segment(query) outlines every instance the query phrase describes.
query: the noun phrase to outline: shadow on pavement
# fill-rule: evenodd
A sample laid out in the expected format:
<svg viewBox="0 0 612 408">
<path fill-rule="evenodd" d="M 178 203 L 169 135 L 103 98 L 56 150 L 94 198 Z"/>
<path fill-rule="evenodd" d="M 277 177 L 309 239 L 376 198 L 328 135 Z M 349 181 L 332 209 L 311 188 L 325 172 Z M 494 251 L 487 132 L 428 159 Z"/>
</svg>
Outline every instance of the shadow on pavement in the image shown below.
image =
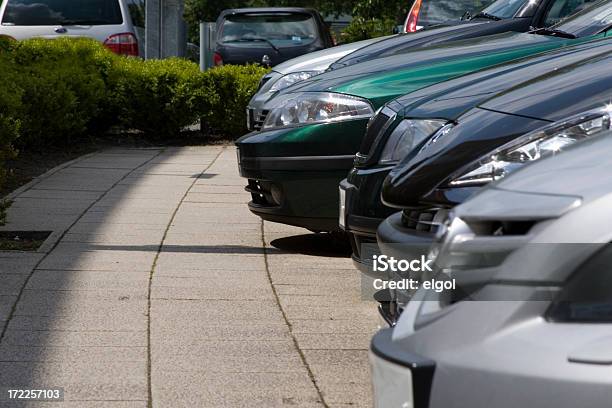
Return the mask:
<svg viewBox="0 0 612 408">
<path fill-rule="evenodd" d="M 163 252 L 168 253 L 183 253 L 206 254 L 249 254 L 262 255 L 264 250 L 260 247 L 234 245 L 196 245 L 192 246 L 184 245 L 163 245 Z M 124 251 L 147 252 L 157 253 L 159 249 L 159 245 L 117 245 L 95 244 L 85 244 L 82 250 L 93 251 Z"/>
<path fill-rule="evenodd" d="M 275 248 L 284 252 L 315 256 L 343 258 L 347 258 L 351 256 L 351 249 L 347 240 L 341 238 L 334 234 L 320 233 L 318 234 L 307 234 L 281 238 L 272 241 L 271 244 Z"/>
</svg>

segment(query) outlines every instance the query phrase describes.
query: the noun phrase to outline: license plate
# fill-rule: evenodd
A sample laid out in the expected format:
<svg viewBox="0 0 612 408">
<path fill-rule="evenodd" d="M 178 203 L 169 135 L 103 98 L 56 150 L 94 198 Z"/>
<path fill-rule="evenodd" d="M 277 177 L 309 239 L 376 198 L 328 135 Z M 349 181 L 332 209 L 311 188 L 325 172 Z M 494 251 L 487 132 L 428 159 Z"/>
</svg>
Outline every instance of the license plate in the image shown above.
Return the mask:
<svg viewBox="0 0 612 408">
<path fill-rule="evenodd" d="M 346 192 L 341 186 L 339 189 L 339 224 L 342 229 L 345 229 L 346 225 L 345 219 L 346 215 Z"/>
</svg>

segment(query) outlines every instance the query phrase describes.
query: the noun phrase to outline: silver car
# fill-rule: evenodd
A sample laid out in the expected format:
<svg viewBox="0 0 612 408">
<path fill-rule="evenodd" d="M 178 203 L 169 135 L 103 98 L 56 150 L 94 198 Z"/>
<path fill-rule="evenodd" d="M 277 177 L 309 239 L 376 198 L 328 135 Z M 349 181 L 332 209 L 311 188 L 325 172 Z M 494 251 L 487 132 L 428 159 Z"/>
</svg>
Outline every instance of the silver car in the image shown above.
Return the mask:
<svg viewBox="0 0 612 408">
<path fill-rule="evenodd" d="M 472 199 L 454 209 L 430 254 L 438 268 L 431 278 L 449 282 L 456 288 L 441 292 L 419 289 L 394 328 L 380 331 L 373 340 L 370 353 L 377 407 L 482 408 L 536 407 L 541 408 L 609 408 L 612 400 L 612 263 L 612 134 L 607 133 L 573 147 L 563 154 L 536 162 L 483 190 Z"/>
<path fill-rule="evenodd" d="M 248 105 L 247 126 L 249 130 L 259 130 L 262 122 L 261 117 L 263 108 L 266 102 L 274 96 L 278 92 L 292 85 L 320 74 L 324 72 L 335 62 L 347 55 L 363 47 L 385 39 L 390 37 L 383 37 L 351 43 L 314 52 L 289 60 L 274 67 L 272 71 L 264 76 L 261 81 L 258 91 L 252 98 Z"/>
<path fill-rule="evenodd" d="M 144 4 L 142 0 L 89 0 L 85 1 L 63 0 L 5 0 L 0 8 L 0 34 L 19 40 L 37 37 L 46 38 L 55 38 L 61 36 L 88 37 L 98 40 L 114 52 L 118 54 L 133 56 L 140 56 L 138 35 L 130 14 L 130 8 L 135 12 L 140 12 L 137 17 L 144 24 L 142 9 Z"/>
</svg>

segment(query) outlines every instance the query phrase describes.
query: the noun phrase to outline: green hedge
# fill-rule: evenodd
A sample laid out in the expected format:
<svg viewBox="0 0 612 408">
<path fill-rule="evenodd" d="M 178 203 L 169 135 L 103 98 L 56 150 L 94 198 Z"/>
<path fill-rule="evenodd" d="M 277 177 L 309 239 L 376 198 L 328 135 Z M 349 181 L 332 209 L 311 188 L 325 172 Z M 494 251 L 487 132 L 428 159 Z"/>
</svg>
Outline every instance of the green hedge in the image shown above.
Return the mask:
<svg viewBox="0 0 612 408">
<path fill-rule="evenodd" d="M 19 43 L 13 52 L 14 61 L 20 68 L 17 75 L 17 84 L 23 91 L 22 103 L 23 115 L 21 134 L 18 146 L 42 148 L 49 143 L 73 143 L 75 138 L 95 130 L 91 127 L 101 115 L 107 102 L 108 92 L 105 80 L 113 65 L 113 56 L 95 42 L 84 39 L 70 39 L 64 38 L 52 41 L 40 39 L 35 39 Z"/>
<path fill-rule="evenodd" d="M 112 106 L 117 109 L 118 121 L 123 127 L 141 130 L 149 134 L 161 137 L 178 133 L 181 128 L 195 123 L 202 114 L 199 108 L 202 99 L 206 96 L 198 66 L 186 60 L 174 59 L 144 61 L 123 58 L 116 61 L 110 78 L 113 102 Z"/>
<path fill-rule="evenodd" d="M 246 108 L 249 101 L 257 89 L 262 76 L 266 74 L 269 70 L 255 65 L 245 66 L 235 66 L 229 65 L 215 68 L 208 71 L 204 74 L 204 80 L 206 97 L 202 99 L 204 105 L 202 109 L 204 113 L 203 118 L 209 126 L 221 132 L 234 136 L 239 136 L 244 133 L 246 124 Z"/>
<path fill-rule="evenodd" d="M 8 103 L 6 95 L 16 95 L 19 114 L 10 113 L 10 117 L 22 122 L 19 146 L 40 148 L 49 143 L 72 143 L 80 137 L 103 132 L 115 126 L 142 131 L 156 138 L 175 137 L 182 128 L 204 118 L 217 133 L 236 136 L 246 131 L 245 108 L 266 69 L 258 66 L 224 66 L 201 73 L 197 64 L 181 59 L 147 60 L 116 56 L 94 40 L 62 38 L 54 40 L 34 39 L 16 43 L 2 40 L 3 48 L 2 54 L 7 66 L 3 70 L 3 79 L 10 75 L 15 78 L 14 82 L 0 84 L 3 103 Z"/>
<path fill-rule="evenodd" d="M 394 20 L 390 19 L 368 19 L 361 17 L 357 17 L 341 32 L 341 43 L 349 43 L 388 35 L 391 35 L 396 24 Z"/>
<path fill-rule="evenodd" d="M 114 127 L 139 130 L 157 140 L 168 137 L 177 138 L 181 129 L 203 118 L 208 126 L 218 134 L 235 137 L 246 132 L 245 107 L 257 88 L 260 79 L 268 70 L 255 66 L 223 66 L 202 73 L 197 65 L 186 60 L 174 59 L 144 61 L 140 59 L 117 56 L 96 41 L 88 39 L 61 38 L 53 40 L 38 39 L 16 42 L 0 36 L 0 70 L 2 77 L 0 84 L 0 187 L 6 174 L 5 160 L 13 154 L 14 148 L 43 150 L 48 145 L 73 144 L 84 138 L 105 132 Z"/>
<path fill-rule="evenodd" d="M 2 72 L 2 81 L 0 87 L 0 189 L 5 179 L 7 171 L 5 164 L 6 159 L 12 157 L 14 153 L 13 146 L 19 135 L 20 120 L 21 112 L 22 89 L 16 83 L 17 77 L 16 73 L 17 69 L 11 55 L 14 45 L 12 41 L 0 37 L 0 72 Z M 3 219 L 3 207 L 0 202 L 0 225 Z"/>
</svg>

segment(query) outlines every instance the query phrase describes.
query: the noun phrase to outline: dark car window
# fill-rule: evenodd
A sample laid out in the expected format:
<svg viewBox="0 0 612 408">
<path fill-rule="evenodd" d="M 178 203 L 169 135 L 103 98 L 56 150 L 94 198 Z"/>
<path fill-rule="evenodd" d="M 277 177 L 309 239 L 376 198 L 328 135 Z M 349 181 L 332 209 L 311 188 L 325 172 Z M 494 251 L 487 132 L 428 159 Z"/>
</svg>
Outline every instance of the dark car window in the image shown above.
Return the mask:
<svg viewBox="0 0 612 408">
<path fill-rule="evenodd" d="M 585 1 L 583 5 L 577 4 L 574 10 L 581 7 L 586 7 L 567 19 L 552 27 L 573 34 L 579 37 L 592 35 L 612 26 L 612 1 L 608 0 L 602 2 L 591 2 Z"/>
<path fill-rule="evenodd" d="M 118 0 L 81 0 L 77 1 L 71 0 L 8 0 L 2 22 L 3 25 L 15 25 L 24 26 L 49 25 L 89 24 L 93 25 L 122 24 L 123 20 Z"/>
<path fill-rule="evenodd" d="M 315 20 L 311 15 L 298 13 L 277 13 L 273 14 L 240 14 L 227 16 L 222 24 L 219 42 L 232 42 L 247 41 L 262 38 L 270 41 L 279 46 L 303 45 L 314 42 L 317 38 L 317 26 Z"/>
<path fill-rule="evenodd" d="M 504 19 L 512 18 L 525 6 L 526 2 L 525 0 L 510 0 L 506 1 L 497 1 L 482 10 L 482 12 L 491 15 Z M 528 15 L 521 15 L 521 17 L 531 17 Z M 531 8 L 532 10 L 535 8 Z"/>
<path fill-rule="evenodd" d="M 145 0 L 128 0 L 128 6 L 129 10 L 134 26 L 141 28 L 145 28 Z"/>
<path fill-rule="evenodd" d="M 418 26 L 424 26 L 442 23 L 451 20 L 460 20 L 463 16 L 474 15 L 488 5 L 491 4 L 492 0 L 423 0 L 418 18 Z"/>
<path fill-rule="evenodd" d="M 592 1 L 576 0 L 556 0 L 552 5 L 548 11 L 544 23 L 545 26 L 550 26 L 556 24 L 560 22 L 567 17 L 571 15 L 577 11 L 593 3 Z"/>
</svg>

